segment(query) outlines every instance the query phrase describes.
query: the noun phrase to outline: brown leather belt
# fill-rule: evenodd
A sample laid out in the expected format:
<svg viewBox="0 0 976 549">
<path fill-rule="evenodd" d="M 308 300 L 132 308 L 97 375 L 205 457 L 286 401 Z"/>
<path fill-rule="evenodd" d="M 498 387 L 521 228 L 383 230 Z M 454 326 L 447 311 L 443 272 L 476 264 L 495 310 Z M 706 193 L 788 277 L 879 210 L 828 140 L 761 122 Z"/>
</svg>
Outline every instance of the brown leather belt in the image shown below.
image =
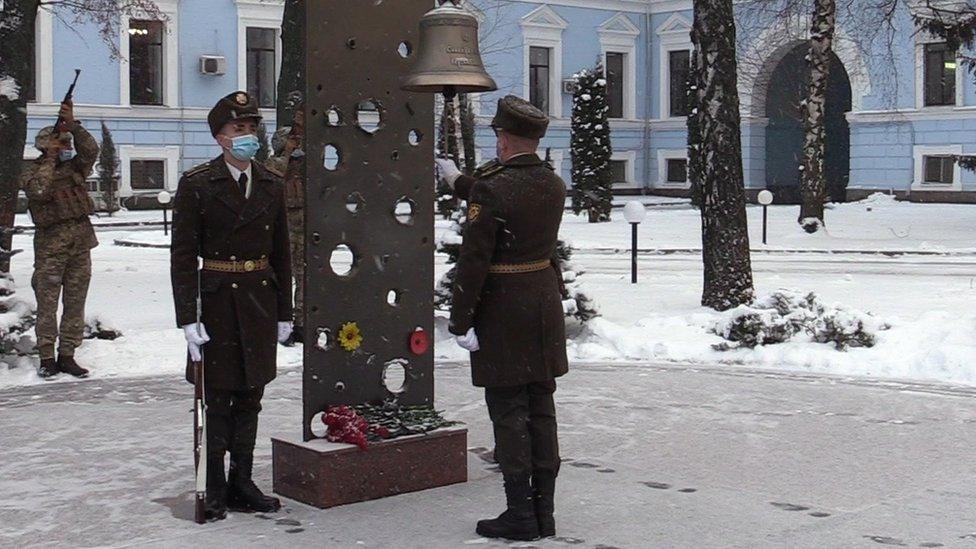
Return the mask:
<svg viewBox="0 0 976 549">
<path fill-rule="evenodd" d="M 551 260 L 541 260 L 532 262 L 509 264 L 491 264 L 488 272 L 494 274 L 518 274 L 535 272 L 547 269 L 551 266 Z"/>
<path fill-rule="evenodd" d="M 207 259 L 203 259 L 203 270 L 230 273 L 244 273 L 258 271 L 268 269 L 270 264 L 268 259 L 230 261 Z"/>
</svg>

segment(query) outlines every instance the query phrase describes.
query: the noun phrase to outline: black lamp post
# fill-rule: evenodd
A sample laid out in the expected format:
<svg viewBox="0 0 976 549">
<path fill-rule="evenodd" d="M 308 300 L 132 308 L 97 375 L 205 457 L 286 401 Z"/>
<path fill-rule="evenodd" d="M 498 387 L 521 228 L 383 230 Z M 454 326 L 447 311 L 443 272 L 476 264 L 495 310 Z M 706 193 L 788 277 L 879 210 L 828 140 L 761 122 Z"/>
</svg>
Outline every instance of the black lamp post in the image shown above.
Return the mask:
<svg viewBox="0 0 976 549">
<path fill-rule="evenodd" d="M 163 210 L 164 224 L 164 235 L 168 235 L 168 206 L 172 199 L 172 197 L 170 193 L 164 190 L 159 192 L 157 196 L 157 200 L 161 205 Z"/>
<path fill-rule="evenodd" d="M 767 244 L 768 207 L 773 201 L 773 193 L 768 190 L 759 191 L 758 197 L 758 201 L 763 207 L 763 225 L 762 240 L 763 246 Z"/>
<path fill-rule="evenodd" d="M 638 225 L 643 221 L 646 216 L 646 210 L 643 204 L 638 201 L 631 201 L 626 204 L 624 208 L 624 216 L 628 223 L 630 223 L 632 228 L 632 272 L 631 281 L 633 284 L 637 283 L 637 258 L 638 236 Z"/>
</svg>

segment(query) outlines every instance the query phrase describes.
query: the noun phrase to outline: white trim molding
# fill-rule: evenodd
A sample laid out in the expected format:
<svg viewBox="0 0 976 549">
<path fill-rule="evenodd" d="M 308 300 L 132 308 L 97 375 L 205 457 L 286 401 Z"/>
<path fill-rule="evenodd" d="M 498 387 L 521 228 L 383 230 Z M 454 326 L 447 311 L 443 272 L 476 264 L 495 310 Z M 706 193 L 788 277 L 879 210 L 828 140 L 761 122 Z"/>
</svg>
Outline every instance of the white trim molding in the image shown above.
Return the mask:
<svg viewBox="0 0 976 549">
<path fill-rule="evenodd" d="M 611 157 L 611 161 L 625 161 L 625 182 L 613 182 L 615 189 L 626 189 L 641 188 L 640 183 L 636 181 L 636 163 L 637 151 L 633 150 L 628 150 L 624 151 L 613 151 Z"/>
<path fill-rule="evenodd" d="M 528 4 L 548 4 L 572 7 L 635 13 L 667 13 L 677 11 L 689 11 L 693 8 L 692 0 L 520 0 Z"/>
<path fill-rule="evenodd" d="M 687 51 L 692 52 L 693 46 L 691 36 L 692 23 L 680 14 L 674 14 L 655 30 L 658 36 L 659 58 L 659 109 L 658 118 L 662 120 L 684 120 L 684 117 L 670 117 L 670 111 L 671 102 L 670 95 L 670 53 L 676 51 Z"/>
<path fill-rule="evenodd" d="M 166 18 L 164 22 L 163 53 L 163 106 L 179 107 L 179 16 L 178 9 L 180 0 L 155 0 L 156 5 L 160 11 Z M 131 105 L 129 46 L 129 27 L 131 18 L 150 20 L 149 14 L 136 14 L 135 18 L 127 14 L 121 14 L 120 19 L 119 49 L 120 53 L 119 67 L 120 71 L 120 98 L 119 105 L 126 107 Z"/>
<path fill-rule="evenodd" d="M 563 163 L 565 156 L 565 151 L 562 149 L 558 149 L 552 148 L 550 151 L 550 157 L 552 165 L 553 165 L 555 174 L 563 178 Z M 540 153 L 540 157 L 545 158 L 545 153 L 544 148 Z"/>
<path fill-rule="evenodd" d="M 623 94 L 623 119 L 636 119 L 637 72 L 636 63 L 636 45 L 640 30 L 624 13 L 619 13 L 598 26 L 601 51 L 600 55 L 606 71 L 606 57 L 608 53 L 623 53 L 625 72 L 623 76 L 624 87 Z"/>
<path fill-rule="evenodd" d="M 569 26 L 568 22 L 557 14 L 552 8 L 546 5 L 542 5 L 525 16 L 520 21 L 523 37 L 523 97 L 528 98 L 530 94 L 529 72 L 531 47 L 542 47 L 550 49 L 550 84 L 549 88 L 550 96 L 550 118 L 562 118 L 562 38 L 563 31 Z"/>
<path fill-rule="evenodd" d="M 53 102 L 53 14 L 47 6 L 40 6 L 38 10 L 35 25 L 35 72 L 34 76 L 35 86 L 35 103 L 48 103 Z"/>
<path fill-rule="evenodd" d="M 962 145 L 915 145 L 913 149 L 914 176 L 911 186 L 911 191 L 926 191 L 930 190 L 947 191 L 961 191 L 961 168 L 953 163 L 953 180 L 952 184 L 928 183 L 924 182 L 924 156 L 939 156 L 962 155 Z"/>
<path fill-rule="evenodd" d="M 667 160 L 672 159 L 681 159 L 688 160 L 687 153 L 687 149 L 657 149 L 657 168 L 658 178 L 655 188 L 669 188 L 686 189 L 690 188 L 690 181 L 686 181 L 682 183 L 667 181 Z"/>
<path fill-rule="evenodd" d="M 163 190 L 174 192 L 177 187 L 179 179 L 181 150 L 180 146 L 149 146 L 121 145 L 117 148 L 119 152 L 120 172 L 119 197 L 127 197 L 142 194 L 150 194 L 158 191 L 134 191 L 131 186 L 131 160 L 161 160 L 165 162 Z"/>
<path fill-rule="evenodd" d="M 39 158 L 41 154 L 39 150 L 34 147 L 33 144 L 34 139 L 32 138 L 29 140 L 31 144 L 25 144 L 22 158 L 25 160 L 33 160 Z"/>
<path fill-rule="evenodd" d="M 238 12 L 237 29 L 237 81 L 239 90 L 247 91 L 246 28 L 251 27 L 272 29 L 276 30 L 275 51 L 275 81 L 277 82 L 281 70 L 282 58 L 281 28 L 284 6 L 284 0 L 235 0 Z"/>
<path fill-rule="evenodd" d="M 926 45 L 945 43 L 944 39 L 933 37 L 920 32 L 916 37 L 914 49 L 915 61 L 914 87 L 915 91 L 915 109 L 930 111 L 950 111 L 956 107 L 964 106 L 965 102 L 964 91 L 964 76 L 967 72 L 964 67 L 961 55 L 957 52 L 956 59 L 955 82 L 955 105 L 941 105 L 925 106 L 925 61 L 924 50 Z"/>
</svg>

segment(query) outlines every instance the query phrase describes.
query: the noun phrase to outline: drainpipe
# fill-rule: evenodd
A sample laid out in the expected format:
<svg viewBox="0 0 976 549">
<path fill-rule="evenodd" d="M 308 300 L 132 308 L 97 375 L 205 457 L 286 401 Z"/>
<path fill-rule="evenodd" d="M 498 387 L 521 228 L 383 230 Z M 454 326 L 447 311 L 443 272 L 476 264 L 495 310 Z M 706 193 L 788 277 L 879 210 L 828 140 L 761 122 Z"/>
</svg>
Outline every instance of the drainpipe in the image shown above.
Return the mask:
<svg viewBox="0 0 976 549">
<path fill-rule="evenodd" d="M 642 196 L 648 194 L 651 183 L 651 153 L 650 144 L 651 130 L 652 84 L 652 72 L 651 61 L 652 57 L 651 40 L 651 2 L 647 1 L 645 12 L 645 60 L 644 67 L 645 73 L 644 114 L 643 118 L 644 124 L 642 147 L 644 158 L 643 167 L 644 179 L 641 191 Z"/>
</svg>

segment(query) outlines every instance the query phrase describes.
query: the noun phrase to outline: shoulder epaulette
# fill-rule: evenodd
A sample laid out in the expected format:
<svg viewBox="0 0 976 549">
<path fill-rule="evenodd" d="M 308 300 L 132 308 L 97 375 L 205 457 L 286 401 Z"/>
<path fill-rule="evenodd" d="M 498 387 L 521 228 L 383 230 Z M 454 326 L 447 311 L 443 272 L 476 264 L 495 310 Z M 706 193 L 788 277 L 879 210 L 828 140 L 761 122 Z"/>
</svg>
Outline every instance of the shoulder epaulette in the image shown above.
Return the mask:
<svg viewBox="0 0 976 549">
<path fill-rule="evenodd" d="M 276 176 L 280 178 L 284 178 L 284 174 L 276 168 L 266 163 L 261 164 L 267 171 Z"/>
<path fill-rule="evenodd" d="M 209 169 L 209 162 L 207 162 L 196 166 L 182 173 L 184 177 L 191 177 L 197 175 L 206 171 Z"/>
<path fill-rule="evenodd" d="M 479 178 L 489 177 L 503 170 L 506 167 L 496 159 L 494 159 L 479 166 L 474 173 L 474 177 Z"/>
</svg>

